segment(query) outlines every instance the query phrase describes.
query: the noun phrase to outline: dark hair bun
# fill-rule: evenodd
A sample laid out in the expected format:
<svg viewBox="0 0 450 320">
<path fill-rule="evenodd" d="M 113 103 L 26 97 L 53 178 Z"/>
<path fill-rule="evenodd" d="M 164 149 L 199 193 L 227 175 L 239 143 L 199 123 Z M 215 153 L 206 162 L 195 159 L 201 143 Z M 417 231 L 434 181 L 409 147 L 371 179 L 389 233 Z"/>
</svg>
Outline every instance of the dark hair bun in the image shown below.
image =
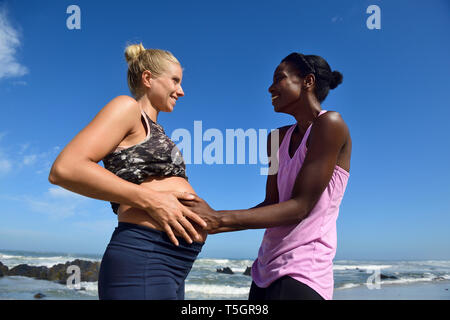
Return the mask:
<svg viewBox="0 0 450 320">
<path fill-rule="evenodd" d="M 330 89 L 335 89 L 338 85 L 342 83 L 343 79 L 343 75 L 338 71 L 333 71 L 331 75 L 330 85 Z"/>
</svg>

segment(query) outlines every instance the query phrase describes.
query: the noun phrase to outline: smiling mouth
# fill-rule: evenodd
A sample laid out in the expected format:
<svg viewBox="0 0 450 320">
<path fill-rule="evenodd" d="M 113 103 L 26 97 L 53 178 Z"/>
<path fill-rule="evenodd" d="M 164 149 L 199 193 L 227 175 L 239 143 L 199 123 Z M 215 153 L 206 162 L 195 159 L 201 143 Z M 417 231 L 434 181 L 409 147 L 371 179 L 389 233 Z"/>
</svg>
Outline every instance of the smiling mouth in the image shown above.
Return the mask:
<svg viewBox="0 0 450 320">
<path fill-rule="evenodd" d="M 272 101 L 273 101 L 279 97 L 277 94 L 276 96 L 274 96 L 272 97 Z"/>
</svg>

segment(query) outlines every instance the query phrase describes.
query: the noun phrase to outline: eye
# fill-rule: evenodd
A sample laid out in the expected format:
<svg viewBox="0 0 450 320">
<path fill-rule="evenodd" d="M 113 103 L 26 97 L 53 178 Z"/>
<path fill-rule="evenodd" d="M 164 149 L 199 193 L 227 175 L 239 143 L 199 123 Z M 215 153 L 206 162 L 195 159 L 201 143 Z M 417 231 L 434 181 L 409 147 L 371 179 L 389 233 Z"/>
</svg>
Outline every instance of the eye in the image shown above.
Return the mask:
<svg viewBox="0 0 450 320">
<path fill-rule="evenodd" d="M 285 76 L 279 75 L 280 76 L 275 76 L 274 79 L 274 83 L 278 83 L 279 82 L 285 78 Z"/>
<path fill-rule="evenodd" d="M 178 84 L 180 81 L 180 79 L 176 77 L 174 77 L 173 80 L 175 84 Z"/>
</svg>

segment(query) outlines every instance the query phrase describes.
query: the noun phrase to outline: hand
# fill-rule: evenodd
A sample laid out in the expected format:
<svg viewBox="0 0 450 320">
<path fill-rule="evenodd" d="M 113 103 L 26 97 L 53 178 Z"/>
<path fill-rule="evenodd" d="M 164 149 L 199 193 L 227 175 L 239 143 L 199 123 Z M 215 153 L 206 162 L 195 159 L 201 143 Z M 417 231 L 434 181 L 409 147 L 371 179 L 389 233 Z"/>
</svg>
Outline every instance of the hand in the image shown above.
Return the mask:
<svg viewBox="0 0 450 320">
<path fill-rule="evenodd" d="M 177 246 L 180 244 L 174 234 L 173 230 L 179 233 L 188 243 L 192 243 L 191 235 L 195 239 L 199 241 L 202 239 L 188 219 L 189 219 L 204 228 L 206 227 L 206 222 L 188 208 L 182 205 L 178 200 L 190 200 L 195 199 L 195 196 L 189 193 L 181 192 L 162 192 L 152 191 L 152 196 L 150 202 L 149 207 L 144 209 L 162 228 L 168 235 L 171 241 Z"/>
<path fill-rule="evenodd" d="M 207 226 L 205 229 L 209 233 L 215 233 L 214 231 L 220 228 L 220 222 L 221 214 L 218 213 L 208 205 L 206 201 L 199 197 L 193 194 L 193 199 L 184 199 L 179 201 L 206 222 Z"/>
</svg>

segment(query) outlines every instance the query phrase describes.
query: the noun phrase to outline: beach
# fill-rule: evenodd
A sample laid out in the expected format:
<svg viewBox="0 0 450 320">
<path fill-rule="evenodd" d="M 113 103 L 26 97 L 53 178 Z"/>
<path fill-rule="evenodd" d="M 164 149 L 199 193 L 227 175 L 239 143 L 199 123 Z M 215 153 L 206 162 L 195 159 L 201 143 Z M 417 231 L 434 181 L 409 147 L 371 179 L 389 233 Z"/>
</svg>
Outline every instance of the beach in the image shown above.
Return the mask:
<svg viewBox="0 0 450 320">
<path fill-rule="evenodd" d="M 334 300 L 450 300 L 450 261 L 442 260 L 422 260 L 418 261 L 336 260 L 333 267 L 334 277 Z M 185 291 L 185 299 L 190 300 L 247 300 L 252 278 L 245 274 L 247 270 L 253 263 L 253 259 L 241 259 L 209 258 L 203 257 L 196 260 L 186 280 Z M 40 280 L 29 277 L 6 274 L 0 277 L 0 300 L 31 300 L 35 299 L 54 300 L 98 300 L 97 281 L 81 281 L 79 288 L 74 288 L 62 283 L 45 280 Z M 101 261 L 102 256 L 98 254 L 80 254 L 0 250 L 0 262 L 10 270 L 15 267 L 21 265 L 50 267 L 79 259 L 86 262 L 96 263 Z M 217 271 L 224 268 L 229 269 L 227 273 Z"/>
<path fill-rule="evenodd" d="M 450 281 L 441 281 L 443 282 L 431 283 L 417 283 L 405 285 L 394 285 L 396 284 L 383 285 L 378 289 L 369 289 L 365 286 L 347 289 L 335 289 L 334 291 L 333 300 L 450 300 Z"/>
</svg>

